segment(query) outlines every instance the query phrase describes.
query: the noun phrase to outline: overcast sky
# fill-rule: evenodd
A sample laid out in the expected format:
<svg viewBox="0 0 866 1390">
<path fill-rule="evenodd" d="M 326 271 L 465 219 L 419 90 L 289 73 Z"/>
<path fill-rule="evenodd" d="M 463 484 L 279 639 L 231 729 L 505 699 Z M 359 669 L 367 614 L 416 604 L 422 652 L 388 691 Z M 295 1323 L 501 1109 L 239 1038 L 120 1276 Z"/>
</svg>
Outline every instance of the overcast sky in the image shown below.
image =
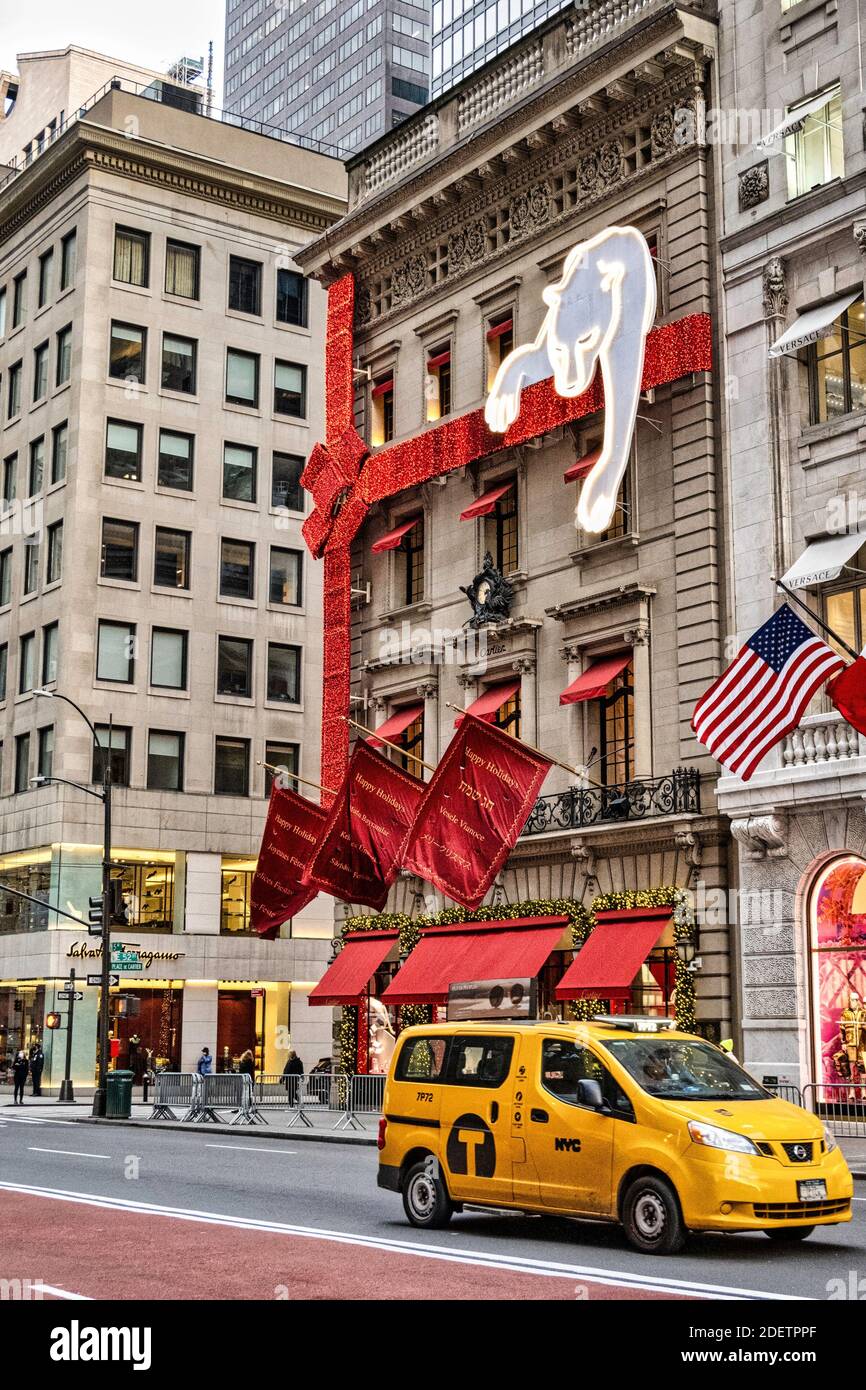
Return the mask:
<svg viewBox="0 0 866 1390">
<path fill-rule="evenodd" d="M 214 40 L 214 86 L 221 94 L 225 0 L 148 0 L 140 6 L 122 5 L 113 0 L 40 0 L 38 5 L 21 4 L 20 0 L 0 0 L 0 69 L 15 70 L 17 53 L 64 47 L 72 43 L 162 71 L 182 56 L 206 58 L 208 41 Z"/>
</svg>

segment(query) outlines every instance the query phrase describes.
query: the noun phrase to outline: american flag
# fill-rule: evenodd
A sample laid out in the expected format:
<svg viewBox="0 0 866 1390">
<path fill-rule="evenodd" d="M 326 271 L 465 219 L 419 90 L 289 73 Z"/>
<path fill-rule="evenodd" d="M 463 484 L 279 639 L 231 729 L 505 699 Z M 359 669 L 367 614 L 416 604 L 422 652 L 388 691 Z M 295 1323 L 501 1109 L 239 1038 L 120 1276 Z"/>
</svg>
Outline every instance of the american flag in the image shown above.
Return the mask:
<svg viewBox="0 0 866 1390">
<path fill-rule="evenodd" d="M 714 683 L 695 706 L 691 724 L 696 736 L 718 762 L 747 782 L 769 749 L 797 726 L 811 698 L 823 683 L 846 666 L 846 662 L 814 634 L 786 604 L 746 642 L 729 668 Z"/>
</svg>

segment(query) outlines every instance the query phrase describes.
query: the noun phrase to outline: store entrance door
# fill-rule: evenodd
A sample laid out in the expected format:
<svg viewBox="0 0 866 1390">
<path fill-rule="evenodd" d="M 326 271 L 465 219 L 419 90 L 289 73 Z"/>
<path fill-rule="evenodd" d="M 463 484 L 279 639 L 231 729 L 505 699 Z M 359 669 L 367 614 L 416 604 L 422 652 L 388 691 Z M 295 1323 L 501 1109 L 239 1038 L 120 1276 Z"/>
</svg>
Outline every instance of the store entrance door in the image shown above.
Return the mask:
<svg viewBox="0 0 866 1390">
<path fill-rule="evenodd" d="M 218 990 L 217 1046 L 216 1067 L 217 1072 L 237 1070 L 238 1060 L 248 1048 L 255 1056 L 257 1043 L 256 1032 L 256 998 L 252 997 L 249 990 Z"/>
</svg>

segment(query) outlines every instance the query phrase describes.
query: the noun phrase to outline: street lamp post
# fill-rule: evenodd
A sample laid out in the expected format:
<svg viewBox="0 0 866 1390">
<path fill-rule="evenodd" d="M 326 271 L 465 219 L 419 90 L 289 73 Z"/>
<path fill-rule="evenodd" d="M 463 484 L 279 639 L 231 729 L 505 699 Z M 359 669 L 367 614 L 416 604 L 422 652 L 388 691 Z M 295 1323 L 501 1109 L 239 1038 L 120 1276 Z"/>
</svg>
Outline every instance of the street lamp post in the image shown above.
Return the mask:
<svg viewBox="0 0 866 1390">
<path fill-rule="evenodd" d="M 102 792 L 95 792 L 90 788 L 80 788 L 103 802 L 103 849 L 102 864 L 101 935 L 102 947 L 99 1022 L 99 1083 L 94 1093 L 93 1112 L 94 1116 L 104 1116 L 106 1107 L 106 1089 L 110 1049 L 109 1044 L 110 1015 L 111 897 L 112 782 L 111 777 L 112 719 L 109 715 L 108 748 L 104 749 L 93 723 L 74 700 L 56 691 L 41 688 L 34 691 L 35 695 L 64 701 L 74 709 L 85 722 L 92 737 L 94 748 L 104 751 Z M 61 778 L 48 777 L 38 780 L 42 783 L 65 780 Z"/>
</svg>

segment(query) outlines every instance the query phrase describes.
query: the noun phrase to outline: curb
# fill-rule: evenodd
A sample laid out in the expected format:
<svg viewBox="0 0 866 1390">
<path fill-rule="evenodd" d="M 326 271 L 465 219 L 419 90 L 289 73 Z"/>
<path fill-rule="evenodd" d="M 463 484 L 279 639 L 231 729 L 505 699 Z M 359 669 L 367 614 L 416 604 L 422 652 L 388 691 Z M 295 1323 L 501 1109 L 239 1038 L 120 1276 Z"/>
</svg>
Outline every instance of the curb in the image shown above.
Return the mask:
<svg viewBox="0 0 866 1390">
<path fill-rule="evenodd" d="M 185 1125 L 179 1122 L 130 1119 L 107 1119 L 103 1117 L 83 1116 L 76 1119 L 75 1123 L 149 1129 L 176 1134 L 216 1134 L 247 1138 L 284 1140 L 293 1142 L 297 1139 L 312 1142 L 339 1144 L 360 1147 L 377 1147 L 376 1136 L 329 1131 L 314 1131 L 302 1129 L 279 1130 L 257 1126 L 243 1126 L 223 1124 Z"/>
</svg>

